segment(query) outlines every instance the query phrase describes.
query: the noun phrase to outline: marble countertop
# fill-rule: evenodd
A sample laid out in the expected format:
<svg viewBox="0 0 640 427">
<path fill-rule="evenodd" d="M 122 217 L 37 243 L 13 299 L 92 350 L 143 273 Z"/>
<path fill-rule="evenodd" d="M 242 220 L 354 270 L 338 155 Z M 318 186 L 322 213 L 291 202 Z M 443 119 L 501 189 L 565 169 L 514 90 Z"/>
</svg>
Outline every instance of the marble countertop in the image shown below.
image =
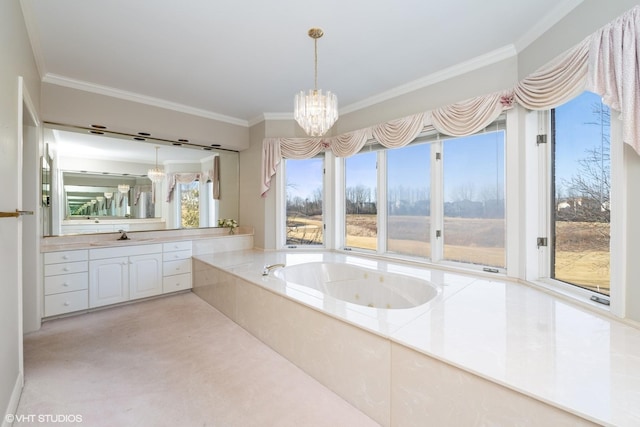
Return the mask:
<svg viewBox="0 0 640 427">
<path fill-rule="evenodd" d="M 117 240 L 120 235 L 120 232 L 114 233 L 80 234 L 48 237 L 41 240 L 40 253 L 70 250 L 92 249 L 109 247 L 128 246 L 143 244 L 151 244 L 164 243 L 187 240 L 193 240 L 226 238 L 247 235 L 253 235 L 253 227 L 238 227 L 233 234 L 229 234 L 229 228 L 183 229 L 152 231 L 126 231 L 129 240 Z"/>
<path fill-rule="evenodd" d="M 347 322 L 487 379 L 603 425 L 620 426 L 640 426 L 640 330 L 610 317 L 539 290 L 532 286 L 510 281 L 426 268 L 408 264 L 331 252 L 264 252 L 252 250 L 199 256 L 195 258 Z M 340 301 L 307 288 L 285 282 L 271 275 L 261 276 L 264 264 L 282 263 L 289 265 L 319 261 L 344 263 L 427 279 L 440 291 L 436 298 L 421 306 L 402 310 L 388 310 L 365 307 Z"/>
</svg>

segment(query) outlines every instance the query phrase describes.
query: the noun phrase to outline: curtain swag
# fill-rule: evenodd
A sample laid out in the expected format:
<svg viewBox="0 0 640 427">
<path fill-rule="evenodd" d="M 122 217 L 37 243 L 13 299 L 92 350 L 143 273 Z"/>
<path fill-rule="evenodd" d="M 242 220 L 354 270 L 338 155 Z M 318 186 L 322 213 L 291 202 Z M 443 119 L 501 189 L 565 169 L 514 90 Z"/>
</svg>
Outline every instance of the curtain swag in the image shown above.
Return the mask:
<svg viewBox="0 0 640 427">
<path fill-rule="evenodd" d="M 347 157 L 357 153 L 367 141 L 373 139 L 388 148 L 397 148 L 405 146 L 415 139 L 421 132 L 435 130 L 445 135 L 464 136 L 476 133 L 491 123 L 503 112 L 518 104 L 530 110 L 544 110 L 557 107 L 587 90 L 601 95 L 605 104 L 620 112 L 623 126 L 623 142 L 630 145 L 640 154 L 640 80 L 640 6 L 636 6 L 516 84 L 514 88 L 471 99 L 334 137 L 318 138 L 265 138 L 263 142 L 261 188 L 261 196 L 265 198 L 282 158 L 303 159 L 312 157 L 323 151 L 331 151 L 336 157 Z"/>
<path fill-rule="evenodd" d="M 171 173 L 167 173 L 166 177 L 167 185 L 167 189 L 166 202 L 171 202 L 173 197 L 173 193 L 177 184 L 188 184 L 197 180 L 203 182 L 213 181 L 213 199 L 218 200 L 220 197 L 219 160 L 217 163 L 218 155 L 214 159 L 214 168 L 210 170 L 202 172 L 191 172 Z"/>
</svg>

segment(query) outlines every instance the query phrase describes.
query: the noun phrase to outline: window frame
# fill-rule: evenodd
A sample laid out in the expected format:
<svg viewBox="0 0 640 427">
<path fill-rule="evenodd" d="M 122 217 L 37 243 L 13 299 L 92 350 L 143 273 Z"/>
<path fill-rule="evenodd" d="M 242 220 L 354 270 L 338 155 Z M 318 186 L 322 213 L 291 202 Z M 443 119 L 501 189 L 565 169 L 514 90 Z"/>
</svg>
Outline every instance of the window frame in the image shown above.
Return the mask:
<svg viewBox="0 0 640 427">
<path fill-rule="evenodd" d="M 333 169 L 332 165 L 332 154 L 329 152 L 322 152 L 312 158 L 322 158 L 323 164 L 323 188 L 322 207 L 323 241 L 321 245 L 296 244 L 295 245 L 287 244 L 287 228 L 286 224 L 287 218 L 286 196 L 287 192 L 286 187 L 286 160 L 300 160 L 282 158 L 277 168 L 275 183 L 276 190 L 276 237 L 276 248 L 291 250 L 299 249 L 310 250 L 324 250 L 332 248 L 333 238 L 328 223 L 333 223 L 329 218 L 329 213 L 333 206 L 332 199 L 333 192 L 329 191 L 331 181 L 328 176 Z"/>
<path fill-rule="evenodd" d="M 177 182 L 174 192 L 175 209 L 176 227 L 180 229 L 194 229 L 198 228 L 207 227 L 207 225 L 203 224 L 203 211 L 207 209 L 208 205 L 203 207 L 202 200 L 203 185 L 199 180 L 195 180 L 198 184 L 198 189 L 199 193 L 198 200 L 198 213 L 199 217 L 198 222 L 198 227 L 182 227 L 182 185 L 185 185 Z"/>
<path fill-rule="evenodd" d="M 444 240 L 436 235 L 436 230 L 443 230 L 444 220 L 444 175 L 443 162 L 436 159 L 436 153 L 443 153 L 443 143 L 447 140 L 461 137 L 443 135 L 434 131 L 422 133 L 413 141 L 407 145 L 428 143 L 431 147 L 430 157 L 431 161 L 431 224 L 430 235 L 431 257 L 429 258 L 387 252 L 387 231 L 386 227 L 387 215 L 386 203 L 387 187 L 386 152 L 389 148 L 381 147 L 376 147 L 377 155 L 377 217 L 378 227 L 376 251 L 345 246 L 345 229 L 338 237 L 338 243 L 337 250 L 353 252 L 364 255 L 371 255 L 428 265 L 437 265 L 445 267 L 460 268 L 473 271 L 507 274 L 509 263 L 508 248 L 513 239 L 509 239 L 508 202 L 510 194 L 508 185 L 509 179 L 517 170 L 508 172 L 508 141 L 514 134 L 509 132 L 509 128 L 515 117 L 513 112 L 506 112 L 476 134 L 493 132 L 500 130 L 505 131 L 504 142 L 504 158 L 505 236 L 505 267 L 498 267 L 454 261 L 444 259 Z M 340 187 L 344 199 L 346 161 L 341 157 L 339 164 L 342 174 L 342 179 Z M 371 150 L 372 143 L 364 146 L 360 152 Z M 341 220 L 344 228 L 345 217 L 343 212 Z M 511 197 L 517 197 L 517 193 L 512 192 Z M 379 200 L 385 196 L 384 203 Z"/>
<path fill-rule="evenodd" d="M 611 189 L 610 202 L 612 207 L 610 219 L 610 292 L 609 296 L 569 283 L 551 277 L 551 256 L 552 216 L 551 212 L 552 180 L 552 156 L 551 141 L 545 144 L 537 144 L 535 135 L 542 134 L 551 135 L 551 115 L 550 110 L 528 112 L 525 118 L 526 148 L 528 161 L 527 168 L 530 172 L 526 183 L 527 189 L 526 205 L 532 207 L 528 211 L 536 213 L 527 220 L 527 232 L 526 271 L 526 280 L 552 292 L 568 297 L 590 307 L 614 314 L 619 317 L 624 317 L 625 313 L 626 288 L 625 277 L 626 262 L 624 223 L 626 216 L 625 186 L 626 166 L 624 160 L 622 137 L 622 121 L 614 118 L 620 114 L 612 109 L 610 125 L 610 175 Z M 547 246 L 536 247 L 533 243 L 539 237 L 548 237 Z M 607 301 L 611 305 L 606 305 L 593 300 L 592 297 Z"/>
</svg>

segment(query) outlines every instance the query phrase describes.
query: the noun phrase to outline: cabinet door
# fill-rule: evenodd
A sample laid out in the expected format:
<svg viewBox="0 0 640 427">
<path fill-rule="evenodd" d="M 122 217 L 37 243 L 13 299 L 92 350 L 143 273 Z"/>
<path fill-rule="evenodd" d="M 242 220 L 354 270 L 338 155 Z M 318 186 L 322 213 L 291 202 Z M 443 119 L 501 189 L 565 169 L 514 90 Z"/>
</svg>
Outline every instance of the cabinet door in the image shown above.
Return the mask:
<svg viewBox="0 0 640 427">
<path fill-rule="evenodd" d="M 129 268 L 128 257 L 119 257 L 90 261 L 89 266 L 90 273 L 89 290 L 89 307 L 97 307 L 127 301 L 129 298 Z"/>
<path fill-rule="evenodd" d="M 157 254 L 139 255 L 129 257 L 130 262 L 129 267 L 129 275 L 130 299 L 134 299 L 147 297 L 162 294 L 162 253 L 155 253 Z"/>
</svg>

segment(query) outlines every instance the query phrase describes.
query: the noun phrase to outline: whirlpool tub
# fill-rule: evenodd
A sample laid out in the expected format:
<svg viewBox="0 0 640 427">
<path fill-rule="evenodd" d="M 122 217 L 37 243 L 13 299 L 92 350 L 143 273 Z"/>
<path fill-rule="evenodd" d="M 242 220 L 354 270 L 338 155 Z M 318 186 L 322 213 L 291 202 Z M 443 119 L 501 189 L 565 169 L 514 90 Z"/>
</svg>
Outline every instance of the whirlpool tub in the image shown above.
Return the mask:
<svg viewBox="0 0 640 427">
<path fill-rule="evenodd" d="M 420 306 L 437 296 L 437 289 L 427 281 L 418 278 L 391 273 L 372 270 L 348 264 L 328 262 L 309 262 L 285 267 L 275 271 L 274 276 L 289 283 L 309 288 L 343 301 L 369 307 L 387 309 L 404 309 Z"/>
</svg>

